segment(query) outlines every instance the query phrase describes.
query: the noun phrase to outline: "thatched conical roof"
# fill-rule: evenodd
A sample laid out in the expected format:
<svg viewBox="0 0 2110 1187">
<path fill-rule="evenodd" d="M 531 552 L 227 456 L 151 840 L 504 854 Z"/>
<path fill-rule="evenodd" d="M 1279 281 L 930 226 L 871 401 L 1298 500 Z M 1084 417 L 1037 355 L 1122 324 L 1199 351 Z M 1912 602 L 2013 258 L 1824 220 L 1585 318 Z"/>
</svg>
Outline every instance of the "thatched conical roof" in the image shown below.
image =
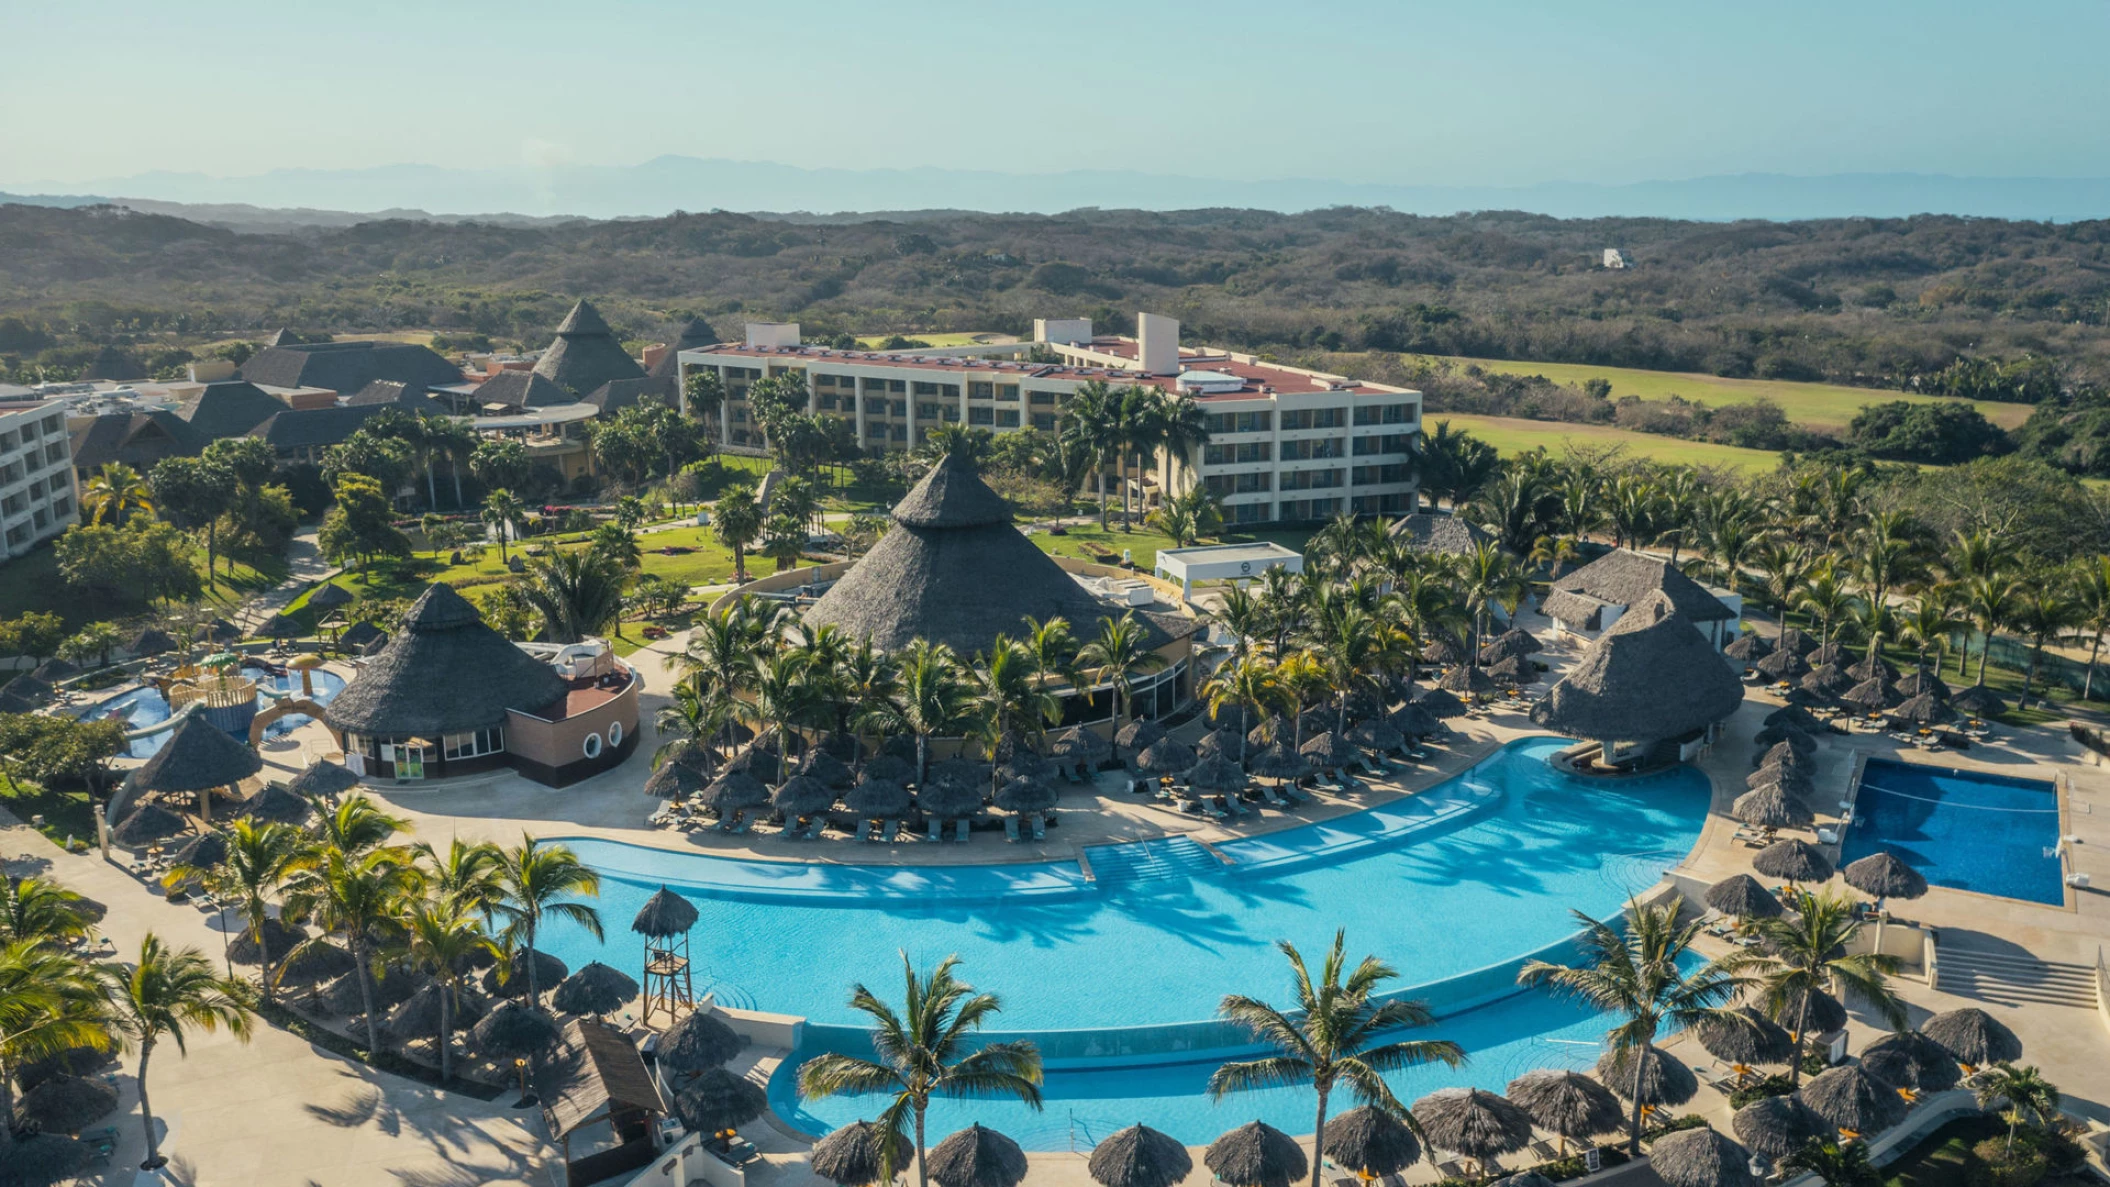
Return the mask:
<svg viewBox="0 0 2110 1187">
<path fill-rule="evenodd" d="M 767 1095 L 762 1087 L 721 1067 L 713 1067 L 683 1081 L 674 1091 L 672 1105 L 683 1125 L 693 1133 L 712 1134 L 746 1124 L 761 1116 L 768 1106 Z"/>
<path fill-rule="evenodd" d="M 886 1178 L 886 1169 L 890 1166 L 897 1172 L 907 1167 L 914 1156 L 909 1140 L 872 1122 L 858 1121 L 834 1130 L 815 1143 L 809 1157 L 809 1168 L 817 1175 L 842 1187 L 870 1187 Z"/>
<path fill-rule="evenodd" d="M 1777 680 L 1796 680 L 1804 676 L 1811 670 L 1809 664 L 1793 650 L 1777 650 L 1755 661 L 1751 666 L 1762 674 Z"/>
<path fill-rule="evenodd" d="M 1203 759 L 1219 755 L 1236 761 L 1246 740 L 1242 731 L 1220 726 L 1202 737 L 1195 745 L 1195 752 Z"/>
<path fill-rule="evenodd" d="M 1834 1066 L 1805 1081 L 1797 1093 L 1808 1108 L 1831 1127 L 1870 1135 L 1888 1128 L 1904 1118 L 1908 1106 L 1892 1087 L 1876 1079 L 1856 1064 Z"/>
<path fill-rule="evenodd" d="M 1223 1134 L 1205 1149 L 1203 1161 L 1219 1181 L 1230 1187 L 1287 1187 L 1307 1174 L 1309 1163 L 1301 1145 L 1284 1132 L 1254 1120 Z"/>
<path fill-rule="evenodd" d="M 993 803 L 999 810 L 1022 814 L 1051 811 L 1059 801 L 1059 792 L 1051 785 L 1039 780 L 1016 779 L 1005 784 L 995 795 Z"/>
<path fill-rule="evenodd" d="M 1391 1112 L 1364 1104 L 1329 1118 L 1325 1127 L 1321 1149 L 1334 1163 L 1368 1177 L 1392 1175 L 1419 1161 L 1422 1153 L 1420 1144 L 1410 1127 Z"/>
<path fill-rule="evenodd" d="M 1352 744 L 1372 750 L 1385 751 L 1394 750 L 1404 746 L 1407 740 L 1404 734 L 1382 717 L 1375 717 L 1357 723 L 1348 730 L 1347 738 Z"/>
<path fill-rule="evenodd" d="M 226 860 L 228 849 L 226 834 L 216 830 L 197 835 L 178 849 L 173 855 L 172 862 L 174 866 L 203 870 L 220 865 Z"/>
<path fill-rule="evenodd" d="M 1163 739 L 1166 733 L 1156 721 L 1146 718 L 1137 718 L 1126 723 L 1115 732 L 1113 742 L 1118 747 L 1134 751 L 1145 749 Z"/>
<path fill-rule="evenodd" d="M 281 961 L 299 944 L 308 937 L 304 928 L 274 918 L 266 917 L 260 930 L 264 939 L 263 947 L 274 961 Z M 261 964 L 259 949 L 255 934 L 243 926 L 234 936 L 228 948 L 228 956 L 233 962 L 246 965 Z"/>
<path fill-rule="evenodd" d="M 826 749 L 817 748 L 808 753 L 798 769 L 800 774 L 816 780 L 831 790 L 838 791 L 847 790 L 855 782 L 855 773 L 840 757 Z"/>
<path fill-rule="evenodd" d="M 552 995 L 551 1004 L 559 1012 L 600 1016 L 610 1013 L 639 996 L 639 984 L 626 974 L 599 961 L 592 961 L 560 982 Z"/>
<path fill-rule="evenodd" d="M 1081 726 L 1077 726 L 1058 734 L 1050 743 L 1050 757 L 1072 762 L 1099 762 L 1110 755 L 1111 747 L 1107 740 Z"/>
<path fill-rule="evenodd" d="M 654 938 L 664 938 L 688 932 L 698 920 L 698 909 L 687 899 L 671 891 L 670 887 L 663 886 L 648 900 L 633 919 L 632 932 Z"/>
<path fill-rule="evenodd" d="M 1575 737 L 1599 741 L 1648 742 L 1683 737 L 1730 716 L 1743 701 L 1743 687 L 1736 675 L 1689 619 L 1671 609 L 1664 599 L 1654 597 L 1627 610 L 1614 625 L 1593 642 L 1530 713 L 1533 724 Z"/>
<path fill-rule="evenodd" d="M 800 774 L 789 779 L 773 793 L 771 803 L 778 810 L 791 817 L 806 816 L 825 811 L 833 805 L 838 797 L 838 791 L 823 780 L 812 775 Z"/>
<path fill-rule="evenodd" d="M 44 1187 L 73 1180 L 97 1159 L 96 1149 L 85 1142 L 50 1132 L 44 1132 L 17 1140 L 9 1149 L 5 1177 L 0 1182 L 19 1183 L 27 1187 Z"/>
<path fill-rule="evenodd" d="M 683 743 L 676 749 L 664 755 L 643 784 L 642 791 L 658 799 L 684 800 L 704 792 L 713 782 L 702 768 L 699 747 L 693 743 Z"/>
<path fill-rule="evenodd" d="M 747 1041 L 710 1010 L 696 1009 L 685 1015 L 662 1036 L 657 1052 L 658 1063 L 669 1075 L 692 1075 L 723 1065 L 747 1045 Z"/>
<path fill-rule="evenodd" d="M 132 786 L 143 791 L 170 792 L 202 792 L 233 785 L 260 771 L 263 763 L 256 753 L 201 716 L 194 714 L 179 724 L 161 748 L 126 779 Z"/>
<path fill-rule="evenodd" d="M 1901 696 L 1908 698 L 1925 693 L 1944 700 L 1953 700 L 1951 688 L 1936 674 L 1922 667 L 1894 678 L 1894 683 Z"/>
<path fill-rule="evenodd" d="M 1476 665 L 1460 665 L 1449 670 L 1438 680 L 1438 688 L 1458 694 L 1485 696 L 1497 691 L 1499 686 L 1487 670 Z"/>
<path fill-rule="evenodd" d="M 1533 1125 L 1531 1116 L 1519 1105 L 1499 1095 L 1475 1088 L 1453 1088 L 1436 1091 L 1415 1101 L 1410 1110 L 1423 1135 L 1437 1149 L 1478 1160 L 1482 1160 L 1521 1149 L 1532 1139 Z"/>
<path fill-rule="evenodd" d="M 1760 636 L 1752 633 L 1744 633 L 1723 648 L 1723 654 L 1732 659 L 1748 663 L 1762 659 L 1773 652 L 1773 645 Z"/>
<path fill-rule="evenodd" d="M 984 482 L 966 457 L 948 454 L 893 508 L 894 527 L 803 615 L 808 630 L 832 623 L 854 639 L 868 639 L 881 650 L 896 651 L 918 638 L 948 645 L 963 657 L 986 649 L 998 633 L 1021 634 L 1023 618 L 1064 617 L 1080 637 L 1097 635 L 1101 622 L 1118 617 L 1015 528 L 1007 505 Z M 1148 616 L 1138 616 L 1148 647 L 1156 649 L 1172 637 Z"/>
<path fill-rule="evenodd" d="M 845 808 L 867 819 L 894 819 L 908 816 L 914 802 L 909 792 L 901 783 L 890 780 L 873 778 L 869 772 L 841 798 Z"/>
<path fill-rule="evenodd" d="M 1113 1132 L 1094 1146 L 1087 1165 L 1088 1174 L 1103 1187 L 1175 1187 L 1192 1172 L 1193 1162 L 1184 1145 L 1164 1133 L 1139 1124 Z"/>
<path fill-rule="evenodd" d="M 1808 996 L 1808 1017 L 1803 1019 L 1804 994 L 1792 993 L 1784 1002 L 1776 1020 L 1792 1034 L 1798 1025 L 1804 1025 L 1808 1035 L 1826 1034 L 1845 1026 L 1848 1016 L 1843 1004 L 1829 993 L 1819 992 Z"/>
<path fill-rule="evenodd" d="M 1780 783 L 1767 783 L 1747 792 L 1733 800 L 1731 815 L 1738 821 L 1761 827 L 1806 827 L 1814 821 L 1814 815 L 1809 806 Z"/>
<path fill-rule="evenodd" d="M 1423 706 L 1417 703 L 1409 703 L 1401 706 L 1389 716 L 1388 722 L 1403 735 L 1410 737 L 1422 737 L 1437 733 L 1442 729 L 1441 722 Z"/>
<path fill-rule="evenodd" d="M 515 998 L 525 995 L 529 989 L 528 960 L 534 961 L 534 982 L 538 989 L 545 991 L 562 981 L 569 973 L 568 967 L 560 958 L 545 952 L 522 949 L 515 953 L 510 965 L 496 965 L 485 974 L 481 982 L 483 990 L 489 995 Z"/>
<path fill-rule="evenodd" d="M 1902 699 L 1881 676 L 1864 680 L 1840 694 L 1838 700 L 1864 710 L 1874 711 L 1884 709 Z"/>
<path fill-rule="evenodd" d="M 1179 775 L 1193 768 L 1199 760 L 1193 749 L 1172 738 L 1162 737 L 1146 745 L 1132 760 L 1133 768 L 1139 773 L 1147 775 Z"/>
<path fill-rule="evenodd" d="M 603 318 L 591 303 L 581 298 L 558 327 L 553 340 L 536 363 L 532 373 L 551 380 L 580 400 L 611 381 L 644 378 L 644 370 L 626 353 Z"/>
<path fill-rule="evenodd" d="M 1457 696 L 1446 689 L 1432 687 L 1424 689 L 1415 696 L 1412 703 L 1439 720 L 1456 718 L 1466 714 L 1469 708 Z"/>
<path fill-rule="evenodd" d="M 1753 868 L 1760 874 L 1797 883 L 1819 883 L 1829 880 L 1835 872 L 1830 862 L 1819 849 L 1807 842 L 1795 839 L 1780 840 L 1760 851 L 1753 859 Z"/>
<path fill-rule="evenodd" d="M 1829 727 L 1806 707 L 1799 705 L 1786 705 L 1767 714 L 1761 721 L 1764 727 L 1789 726 L 1812 735 Z"/>
<path fill-rule="evenodd" d="M 1708 1053 L 1728 1062 L 1745 1065 L 1784 1063 L 1793 1057 L 1793 1038 L 1782 1026 L 1751 1007 L 1740 1007 L 1734 1013 L 1740 1022 L 1711 1019 L 1704 1020 L 1694 1027 L 1695 1038 Z"/>
<path fill-rule="evenodd" d="M 1830 1136 L 1823 1122 L 1793 1095 L 1760 1098 L 1736 1111 L 1732 1118 L 1732 1127 L 1739 1141 L 1754 1153 L 1773 1160 L 1784 1159 L 1815 1139 Z"/>
<path fill-rule="evenodd" d="M 705 789 L 706 802 L 722 814 L 726 815 L 766 805 L 770 802 L 770 791 L 759 779 L 743 771 L 731 771 L 722 775 Z"/>
<path fill-rule="evenodd" d="M 1819 641 L 1798 628 L 1784 627 L 1779 633 L 1776 644 L 1776 650 L 1791 652 L 1798 656 L 1808 656 L 1819 648 Z"/>
<path fill-rule="evenodd" d="M 1527 1112 L 1538 1127 L 1569 1139 L 1616 1131 L 1624 1123 L 1624 1111 L 1618 1099 L 1600 1082 L 1580 1072 L 1548 1069 L 1528 1073 L 1508 1083 L 1506 1096 Z"/>
<path fill-rule="evenodd" d="M 1750 1151 L 1707 1126 L 1673 1133 L 1657 1139 L 1650 1146 L 1650 1167 L 1667 1187 L 1758 1187 L 1758 1179 L 1750 1170 Z"/>
<path fill-rule="evenodd" d="M 916 777 L 916 769 L 912 760 L 893 753 L 885 753 L 873 757 L 861 765 L 858 781 L 875 780 L 906 784 Z"/>
<path fill-rule="evenodd" d="M 382 1029 L 388 1040 L 399 1045 L 416 1040 L 436 1038 L 439 1030 L 442 998 L 449 990 L 437 981 L 427 981 L 408 997 L 390 1010 Z M 462 993 L 451 1006 L 448 1021 L 451 1030 L 457 1032 L 470 1030 L 482 1015 L 473 997 Z"/>
<path fill-rule="evenodd" d="M 310 945 L 279 966 L 276 973 L 280 985 L 311 985 L 341 976 L 356 967 L 356 958 L 343 946 L 333 943 L 316 943 Z"/>
<path fill-rule="evenodd" d="M 646 372 L 649 377 L 659 379 L 677 378 L 679 374 L 679 353 L 684 350 L 695 350 L 714 344 L 717 340 L 716 332 L 704 319 L 692 317 L 682 323 L 664 353 Z"/>
<path fill-rule="evenodd" d="M 483 623 L 478 611 L 448 584 L 433 584 L 412 604 L 401 629 L 328 704 L 324 715 L 331 728 L 372 735 L 429 737 L 502 725 L 509 709 L 538 712 L 566 695 L 566 683 L 550 665 L 531 656 Z"/>
<path fill-rule="evenodd" d="M 353 594 L 336 584 L 326 582 L 310 593 L 306 605 L 312 609 L 327 610 L 347 605 L 356 600 Z"/>
<path fill-rule="evenodd" d="M 241 804 L 236 810 L 237 815 L 249 818 L 259 823 L 305 824 L 316 811 L 311 801 L 284 785 L 271 783 Z"/>
<path fill-rule="evenodd" d="M 1312 765 L 1322 768 L 1335 768 L 1359 761 L 1362 756 L 1354 746 L 1329 730 L 1306 739 L 1298 752 Z"/>
<path fill-rule="evenodd" d="M 939 820 L 953 819 L 975 815 L 983 809 L 983 796 L 987 787 L 987 780 L 978 785 L 970 785 L 954 779 L 934 779 L 928 784 L 917 791 L 915 798 L 917 804 L 926 815 Z"/>
<path fill-rule="evenodd" d="M 1921 725 L 1941 725 L 1955 720 L 1957 712 L 1950 702 L 1946 702 L 1928 693 L 1922 693 L 1908 699 L 1889 711 L 1889 715 L 1895 720 Z"/>
<path fill-rule="evenodd" d="M 1984 685 L 1974 685 L 1948 698 L 1948 703 L 1956 711 L 1982 717 L 2005 712 L 2008 706 L 2005 700 Z"/>
<path fill-rule="evenodd" d="M 188 825 L 184 818 L 154 803 L 145 803 L 136 807 L 113 830 L 113 838 L 117 843 L 130 847 L 141 847 L 182 833 Z"/>
<path fill-rule="evenodd" d="M 1982 1009 L 1967 1007 L 1935 1015 L 1921 1025 L 1921 1033 L 1945 1049 L 1960 1062 L 1980 1067 L 2020 1059 L 2023 1052 L 2021 1041 L 2010 1028 Z"/>
<path fill-rule="evenodd" d="M 145 657 L 165 653 L 174 649 L 176 643 L 167 633 L 156 628 L 146 627 L 134 636 L 127 646 L 127 650 L 136 657 Z"/>
<path fill-rule="evenodd" d="M 1900 675 L 1898 668 L 1879 655 L 1867 656 L 1847 667 L 1847 674 L 1856 681 L 1882 680 L 1886 682 L 1895 681 Z"/>
<path fill-rule="evenodd" d="M 1834 663 L 1827 663 L 1814 668 L 1799 680 L 1799 686 L 1806 691 L 1821 697 L 1835 696 L 1852 686 L 1853 682 L 1842 667 Z"/>
<path fill-rule="evenodd" d="M 46 1132 L 75 1134 L 117 1110 L 118 1091 L 106 1082 L 73 1075 L 59 1075 L 43 1081 L 20 1096 L 16 1102 L 17 1113 L 24 1120 L 36 1123 Z"/>
<path fill-rule="evenodd" d="M 1874 1078 L 1895 1088 L 1926 1092 L 1946 1091 L 1957 1086 L 1962 1080 L 1962 1072 L 1953 1056 L 1943 1047 L 1919 1032 L 1907 1031 L 1886 1036 L 1863 1050 L 1859 1058 L 1862 1068 Z"/>
<path fill-rule="evenodd" d="M 1881 898 L 1915 899 L 1927 893 L 1929 886 L 1924 876 L 1890 852 L 1883 851 L 1862 858 L 1848 864 L 1841 872 L 1847 884 L 1868 894 Z"/>
<path fill-rule="evenodd" d="M 941 1187 L 1015 1187 L 1026 1178 L 1028 1161 L 1021 1147 L 1009 1137 L 975 1123 L 944 1138 L 929 1152 L 929 1177 Z"/>
<path fill-rule="evenodd" d="M 1199 760 L 1186 774 L 1186 784 L 1199 793 L 1235 793 L 1243 789 L 1247 782 L 1247 775 L 1231 758 L 1220 753 L 1213 753 Z"/>
<path fill-rule="evenodd" d="M 508 1058 L 535 1055 L 556 1045 L 563 1032 L 549 1013 L 522 1000 L 516 999 L 497 1005 L 474 1026 L 473 1038 L 477 1050 L 488 1056 Z"/>
<path fill-rule="evenodd" d="M 1652 1047 L 1640 1088 L 1641 1103 L 1671 1106 L 1682 1105 L 1693 1098 L 1699 1087 L 1696 1074 L 1681 1061 L 1658 1048 Z M 1616 1048 L 1605 1051 L 1596 1064 L 1596 1075 L 1608 1088 L 1623 1099 L 1633 1100 L 1636 1092 L 1634 1068 L 1639 1055 L 1639 1048 Z"/>
<path fill-rule="evenodd" d="M 340 763 L 324 759 L 315 761 L 291 781 L 288 787 L 295 795 L 306 798 L 330 799 L 359 787 L 359 777 Z"/>
<path fill-rule="evenodd" d="M 1784 910 L 1778 898 L 1750 875 L 1738 873 L 1709 886 L 1705 896 L 1707 905 L 1726 914 L 1748 919 L 1777 918 Z"/>
</svg>

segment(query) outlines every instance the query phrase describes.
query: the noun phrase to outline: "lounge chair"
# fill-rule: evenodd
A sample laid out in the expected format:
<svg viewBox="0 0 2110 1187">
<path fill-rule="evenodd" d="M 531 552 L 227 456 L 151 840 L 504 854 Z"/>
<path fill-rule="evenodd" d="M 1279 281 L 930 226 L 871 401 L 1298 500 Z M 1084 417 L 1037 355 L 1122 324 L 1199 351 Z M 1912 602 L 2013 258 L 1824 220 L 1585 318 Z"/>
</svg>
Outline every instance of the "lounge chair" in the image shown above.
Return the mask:
<svg viewBox="0 0 2110 1187">
<path fill-rule="evenodd" d="M 1004 826 L 1007 840 L 1017 844 L 1021 839 L 1018 817 L 1014 814 L 1007 814 L 1004 819 Z"/>
<path fill-rule="evenodd" d="M 1268 805 L 1281 808 L 1289 805 L 1272 787 L 1263 786 L 1258 790 L 1262 800 Z"/>
<path fill-rule="evenodd" d="M 883 822 L 883 842 L 890 844 L 897 841 L 901 825 L 900 820 L 888 819 Z"/>
<path fill-rule="evenodd" d="M 955 822 L 955 843 L 966 843 L 970 840 L 971 832 L 971 820 L 967 818 L 962 818 Z"/>
<path fill-rule="evenodd" d="M 1045 815 L 1037 814 L 1030 820 L 1031 826 L 1032 839 L 1037 842 L 1042 842 L 1046 840 L 1046 827 L 1047 821 Z"/>
<path fill-rule="evenodd" d="M 1561 1156 L 1558 1143 L 1544 1139 L 1536 1139 L 1527 1147 L 1531 1153 L 1543 1161 L 1557 1161 Z"/>
<path fill-rule="evenodd" d="M 856 836 L 858 841 L 867 842 L 873 840 L 872 831 L 872 820 L 865 818 L 859 818 Z"/>
<path fill-rule="evenodd" d="M 1441 1177 L 1445 1179 L 1465 1179 L 1471 1177 L 1469 1172 L 1461 1162 L 1453 1160 L 1434 1163 L 1435 1167 Z"/>
<path fill-rule="evenodd" d="M 1312 796 L 1304 790 L 1296 782 L 1282 784 L 1279 789 L 1292 804 L 1302 804 L 1311 802 Z"/>
</svg>

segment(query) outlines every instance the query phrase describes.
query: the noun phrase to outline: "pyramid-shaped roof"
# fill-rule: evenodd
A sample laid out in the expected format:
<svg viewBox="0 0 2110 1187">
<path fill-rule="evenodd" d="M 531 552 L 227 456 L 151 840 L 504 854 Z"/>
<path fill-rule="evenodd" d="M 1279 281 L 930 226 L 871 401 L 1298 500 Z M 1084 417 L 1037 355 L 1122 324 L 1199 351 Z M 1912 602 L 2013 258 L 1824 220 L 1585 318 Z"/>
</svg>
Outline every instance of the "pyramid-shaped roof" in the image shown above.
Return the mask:
<svg viewBox="0 0 2110 1187">
<path fill-rule="evenodd" d="M 449 585 L 434 584 L 411 606 L 403 626 L 329 705 L 324 717 L 333 728 L 380 736 L 422 736 L 436 741 L 445 733 L 487 728 L 503 723 L 509 708 L 536 713 L 566 694 L 566 682 L 546 663 L 531 656 L 483 623 L 479 611 Z"/>
<path fill-rule="evenodd" d="M 718 339 L 715 330 L 706 322 L 699 318 L 690 318 L 682 327 L 663 355 L 649 368 L 649 374 L 656 378 L 668 378 L 678 375 L 678 355 L 683 350 L 699 349 L 712 344 Z"/>
<path fill-rule="evenodd" d="M 555 339 L 537 362 L 534 372 L 566 389 L 576 401 L 611 381 L 641 378 L 645 373 L 619 344 L 605 321 L 589 302 L 581 299 L 557 328 Z"/>
<path fill-rule="evenodd" d="M 1591 644 L 1530 714 L 1534 724 L 1574 737 L 1602 741 L 1649 742 L 1682 737 L 1730 716 L 1743 701 L 1743 686 L 1733 667 L 1663 592 L 1648 593 Z"/>
<path fill-rule="evenodd" d="M 987 648 L 998 633 L 1023 634 L 1023 618 L 1065 617 L 1080 638 L 1096 635 L 1101 620 L 1120 616 L 1117 609 L 1095 598 L 1013 526 L 1007 507 L 963 457 L 946 456 L 896 505 L 894 527 L 803 616 L 808 627 L 831 624 L 884 650 L 899 650 L 918 637 L 951 646 L 963 659 Z M 1151 647 L 1161 646 L 1173 637 L 1165 622 L 1139 614 Z"/>
</svg>

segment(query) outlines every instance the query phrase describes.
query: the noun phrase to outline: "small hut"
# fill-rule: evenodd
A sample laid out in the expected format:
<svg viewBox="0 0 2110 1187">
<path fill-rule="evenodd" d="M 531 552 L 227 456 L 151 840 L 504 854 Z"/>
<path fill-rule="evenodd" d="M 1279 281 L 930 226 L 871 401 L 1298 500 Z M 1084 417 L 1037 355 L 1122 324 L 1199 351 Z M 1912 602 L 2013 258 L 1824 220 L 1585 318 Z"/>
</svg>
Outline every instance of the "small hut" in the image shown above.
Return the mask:
<svg viewBox="0 0 2110 1187">
<path fill-rule="evenodd" d="M 262 769 L 262 761 L 254 752 L 199 716 L 186 717 L 157 752 L 129 776 L 127 781 L 138 793 L 153 792 L 162 794 L 195 793 L 204 821 L 211 823 L 210 798 L 216 791 L 233 787 Z"/>
<path fill-rule="evenodd" d="M 1561 680 L 1530 711 L 1534 725 L 1599 744 L 1602 764 L 1624 768 L 1659 764 L 1677 759 L 1683 746 L 1703 738 L 1743 702 L 1743 685 L 1698 628 L 1660 594 L 1653 594 L 1626 612 L 1583 652 Z"/>
<path fill-rule="evenodd" d="M 1705 1126 L 1664 1135 L 1651 1143 L 1649 1167 L 1667 1187 L 1758 1187 L 1758 1178 L 1750 1171 L 1751 1154 L 1743 1146 Z"/>
<path fill-rule="evenodd" d="M 620 1168 L 634 1168 L 651 1159 L 656 1151 L 653 1129 L 668 1109 L 634 1044 L 621 1031 L 590 1020 L 576 1019 L 565 1025 L 554 1052 L 543 1061 L 534 1082 L 547 1132 L 562 1148 L 567 1182 L 594 1182 Z M 611 1128 L 615 1146 L 575 1160 L 570 1149 L 573 1134 L 604 1122 Z M 479 1039 L 484 1026 L 507 1007 L 502 1007 L 478 1026 Z M 600 1174 L 592 1173 L 590 1165 L 604 1168 Z"/>
</svg>

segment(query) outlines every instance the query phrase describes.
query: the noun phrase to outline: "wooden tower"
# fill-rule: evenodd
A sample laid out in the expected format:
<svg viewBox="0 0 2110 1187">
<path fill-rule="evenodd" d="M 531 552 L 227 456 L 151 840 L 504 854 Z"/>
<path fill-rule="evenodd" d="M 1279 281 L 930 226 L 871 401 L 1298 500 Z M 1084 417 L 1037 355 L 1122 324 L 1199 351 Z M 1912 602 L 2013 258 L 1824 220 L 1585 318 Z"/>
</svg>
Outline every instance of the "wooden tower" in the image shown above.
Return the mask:
<svg viewBox="0 0 2110 1187">
<path fill-rule="evenodd" d="M 649 1026 L 656 1010 L 664 1009 L 670 1023 L 678 1019 L 683 1011 L 694 1007 L 689 934 L 699 916 L 695 906 L 663 885 L 638 913 L 631 930 L 645 937 L 642 1020 Z"/>
</svg>

